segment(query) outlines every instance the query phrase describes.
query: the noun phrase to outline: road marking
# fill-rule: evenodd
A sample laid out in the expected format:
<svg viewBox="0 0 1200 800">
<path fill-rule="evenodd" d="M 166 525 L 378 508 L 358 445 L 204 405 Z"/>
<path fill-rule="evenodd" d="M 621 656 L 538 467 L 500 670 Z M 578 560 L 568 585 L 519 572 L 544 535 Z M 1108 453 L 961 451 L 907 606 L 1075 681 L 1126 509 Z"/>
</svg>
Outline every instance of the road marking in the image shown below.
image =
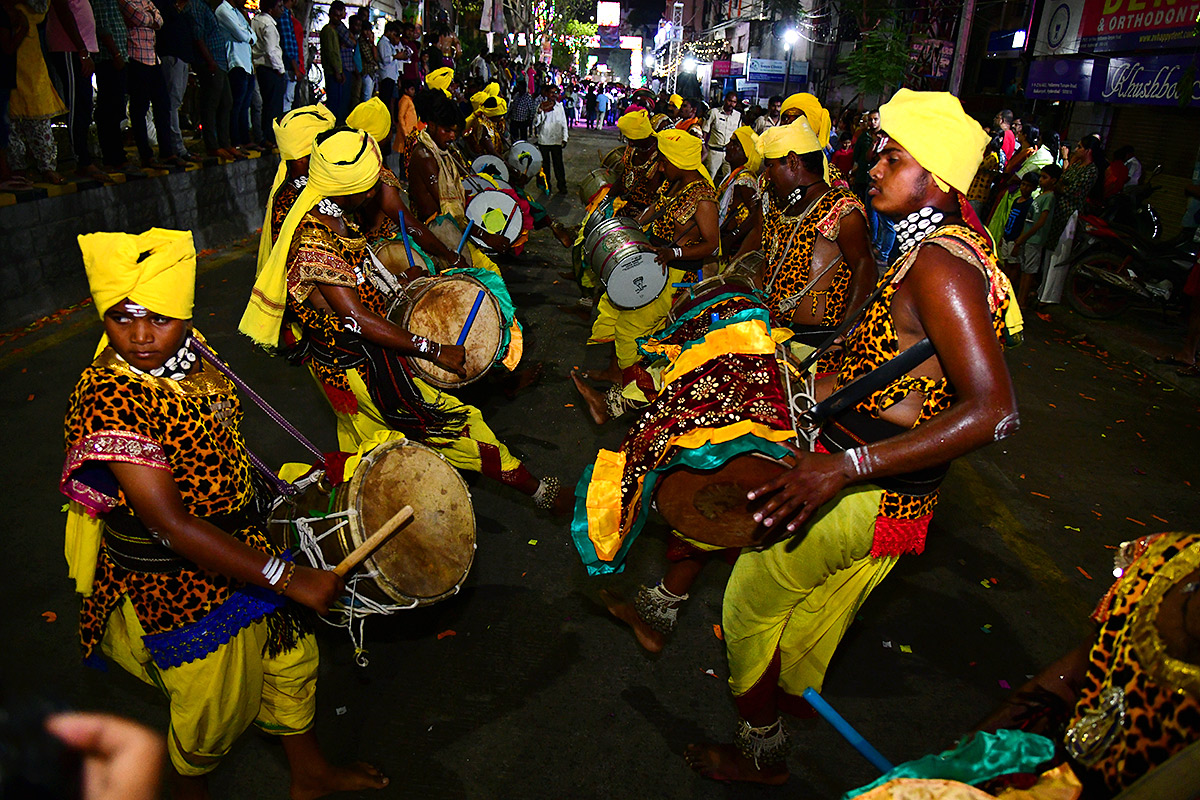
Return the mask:
<svg viewBox="0 0 1200 800">
<path fill-rule="evenodd" d="M 962 479 L 979 511 L 982 521 L 996 531 L 1005 545 L 1021 562 L 1059 610 L 1065 612 L 1071 620 L 1085 620 L 1091 609 L 1072 587 L 1066 575 L 1059 569 L 1051 555 L 1037 543 L 1026 527 L 1020 523 L 1000 498 L 985 482 L 975 467 L 964 458 L 955 463 L 957 475 Z"/>
<path fill-rule="evenodd" d="M 49 334 L 26 346 L 0 356 L 0 371 L 58 345 L 80 334 L 97 328 L 102 323 L 91 315 L 95 310 L 91 307 L 80 310 L 79 314 L 85 314 L 87 318 L 66 325 L 56 332 Z M 227 264 L 241 257 L 257 250 L 257 240 L 233 246 L 229 251 L 221 255 L 197 261 L 197 277 Z"/>
</svg>

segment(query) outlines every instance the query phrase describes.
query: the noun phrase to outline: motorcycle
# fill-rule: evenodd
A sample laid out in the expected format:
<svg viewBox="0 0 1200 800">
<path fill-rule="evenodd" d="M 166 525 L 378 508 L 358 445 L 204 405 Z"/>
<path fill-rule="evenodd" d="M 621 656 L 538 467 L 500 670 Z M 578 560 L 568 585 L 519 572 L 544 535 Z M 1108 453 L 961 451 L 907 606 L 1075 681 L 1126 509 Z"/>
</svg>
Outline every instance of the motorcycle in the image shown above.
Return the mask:
<svg viewBox="0 0 1200 800">
<path fill-rule="evenodd" d="M 1133 231 L 1143 240 L 1153 240 L 1159 236 L 1161 229 L 1157 212 L 1149 202 L 1149 198 L 1160 188 L 1153 180 L 1161 173 L 1161 165 L 1156 165 L 1142 182 L 1134 186 L 1125 188 L 1106 201 L 1101 215 L 1103 219 L 1115 226 Z"/>
<path fill-rule="evenodd" d="M 1166 242 L 1141 236 L 1137 231 L 1114 226 L 1100 216 L 1082 213 L 1077 222 L 1085 244 L 1069 266 L 1064 292 L 1069 305 L 1083 316 L 1096 319 L 1114 318 L 1138 302 L 1148 302 L 1165 310 L 1183 310 L 1187 302 L 1182 290 L 1188 274 L 1197 257 L 1196 242 Z"/>
</svg>

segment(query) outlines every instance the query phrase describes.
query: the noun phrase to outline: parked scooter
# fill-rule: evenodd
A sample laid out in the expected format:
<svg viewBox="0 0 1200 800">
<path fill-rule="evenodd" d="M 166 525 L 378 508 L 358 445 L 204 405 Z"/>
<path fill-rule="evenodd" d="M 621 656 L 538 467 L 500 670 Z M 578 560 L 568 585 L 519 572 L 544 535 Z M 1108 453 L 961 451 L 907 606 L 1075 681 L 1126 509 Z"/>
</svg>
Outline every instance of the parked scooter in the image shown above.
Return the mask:
<svg viewBox="0 0 1200 800">
<path fill-rule="evenodd" d="M 1144 240 L 1152 240 L 1157 238 L 1161 231 L 1157 212 L 1149 202 L 1149 198 L 1160 188 L 1153 180 L 1161 173 L 1161 165 L 1156 165 L 1138 185 L 1123 189 L 1105 202 L 1101 217 L 1115 227 L 1131 230 Z"/>
</svg>

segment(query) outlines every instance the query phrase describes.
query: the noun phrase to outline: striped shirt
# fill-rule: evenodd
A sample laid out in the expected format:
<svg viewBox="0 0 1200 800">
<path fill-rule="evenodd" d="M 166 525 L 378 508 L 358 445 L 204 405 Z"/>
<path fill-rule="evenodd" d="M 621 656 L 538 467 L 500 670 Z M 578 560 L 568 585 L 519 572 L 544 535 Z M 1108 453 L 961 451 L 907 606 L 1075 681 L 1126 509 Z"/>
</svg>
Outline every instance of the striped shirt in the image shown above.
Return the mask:
<svg viewBox="0 0 1200 800">
<path fill-rule="evenodd" d="M 147 65 L 152 66 L 160 63 L 156 50 L 156 30 L 162 26 L 162 17 L 151 0 L 120 0 L 121 11 L 126 23 L 128 32 L 128 59 Z"/>
<path fill-rule="evenodd" d="M 280 39 L 285 66 L 290 69 L 296 69 L 300 66 L 299 53 L 299 47 L 297 42 L 293 14 L 285 7 L 278 21 L 280 32 Z"/>
<path fill-rule="evenodd" d="M 231 39 L 222 25 L 218 22 L 212 9 L 205 0 L 191 0 L 190 8 L 195 28 L 196 38 L 203 42 L 216 65 L 223 71 L 228 71 L 228 46 Z"/>
<path fill-rule="evenodd" d="M 110 35 L 122 59 L 126 59 L 128 55 L 127 41 L 128 37 L 128 31 L 117 0 L 91 0 L 92 8 L 96 24 L 96 29 L 98 40 L 105 35 Z M 95 61 L 106 61 L 111 59 L 109 51 L 101 42 Z"/>
</svg>

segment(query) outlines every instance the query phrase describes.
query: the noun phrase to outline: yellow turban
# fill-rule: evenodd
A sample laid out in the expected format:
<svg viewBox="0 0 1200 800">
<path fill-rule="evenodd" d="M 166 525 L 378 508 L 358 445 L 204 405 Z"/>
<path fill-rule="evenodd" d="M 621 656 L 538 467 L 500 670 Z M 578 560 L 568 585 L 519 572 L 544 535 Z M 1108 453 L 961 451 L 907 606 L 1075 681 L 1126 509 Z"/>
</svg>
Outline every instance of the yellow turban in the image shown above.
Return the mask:
<svg viewBox="0 0 1200 800">
<path fill-rule="evenodd" d="M 365 132 L 354 130 L 342 130 L 334 133 L 314 147 L 310 156 L 308 182 L 283 222 L 278 239 L 273 243 L 267 262 L 257 276 L 249 302 L 239 325 L 239 330 L 262 347 L 277 347 L 283 315 L 287 300 L 287 262 L 294 234 L 305 215 L 325 197 L 349 195 L 368 190 L 378 182 L 382 164 L 382 157 L 376 141 Z"/>
<path fill-rule="evenodd" d="M 781 107 L 781 115 L 789 110 L 800 110 L 808 120 L 810 126 L 816 134 L 822 148 L 829 147 L 831 124 L 831 118 L 829 113 L 815 96 L 809 93 L 797 93 L 788 97 Z"/>
<path fill-rule="evenodd" d="M 699 171 L 711 185 L 711 178 L 701 160 L 702 146 L 701 140 L 687 132 L 673 128 L 655 133 L 659 151 L 669 162 L 679 169 Z"/>
<path fill-rule="evenodd" d="M 367 132 L 378 143 L 386 140 L 391 131 L 392 118 L 390 113 L 383 101 L 376 96 L 370 100 L 359 104 L 350 112 L 346 119 L 347 126 Z"/>
<path fill-rule="evenodd" d="M 500 91 L 499 83 L 492 82 L 485 85 L 484 93 L 488 96 L 495 97 L 499 97 Z"/>
<path fill-rule="evenodd" d="M 652 137 L 655 132 L 650 122 L 648 113 L 644 109 L 639 111 L 626 113 L 617 120 L 617 126 L 621 133 L 629 140 L 640 140 Z"/>
<path fill-rule="evenodd" d="M 482 90 L 475 93 L 469 98 L 473 111 L 478 111 L 490 95 L 485 91 Z"/>
<path fill-rule="evenodd" d="M 274 198 L 286 178 L 287 172 L 285 161 L 302 158 L 310 154 L 313 141 L 318 134 L 335 127 L 336 116 L 321 103 L 292 109 L 273 125 L 281 157 L 267 202 L 257 258 L 256 274 L 261 270 L 270 251 L 270 226 Z"/>
<path fill-rule="evenodd" d="M 775 126 L 768 129 L 759 137 L 757 148 L 759 155 L 766 159 L 785 158 L 790 152 L 799 155 L 816 152 L 824 152 L 819 140 L 806 118 L 796 119 L 792 124 Z M 823 179 L 828 183 L 829 177 L 828 163 L 825 159 Z"/>
<path fill-rule="evenodd" d="M 489 100 L 485 101 L 479 111 L 489 117 L 497 117 L 505 115 L 508 109 L 506 101 L 502 98 L 489 96 Z"/>
<path fill-rule="evenodd" d="M 983 153 L 989 138 L 978 123 L 964 112 L 958 99 L 951 94 L 943 92 L 921 92 L 901 88 L 879 111 L 881 130 L 908 151 L 918 163 L 932 174 L 939 187 L 946 192 L 950 186 L 966 195 L 983 157 Z"/>
<path fill-rule="evenodd" d="M 107 232 L 81 235 L 77 237 L 94 303 L 101 318 L 113 306 L 127 299 L 157 314 L 177 319 L 192 319 L 196 268 L 196 253 L 191 232 L 153 228 L 139 235 Z"/>
<path fill-rule="evenodd" d="M 742 126 L 735 130 L 734 135 L 740 143 L 747 157 L 746 167 L 752 172 L 757 174 L 761 167 L 762 157 L 758 151 L 758 145 L 759 137 L 750 126 Z"/>
<path fill-rule="evenodd" d="M 444 92 L 448 98 L 451 94 L 449 88 L 454 78 L 454 70 L 448 67 L 443 67 L 430 72 L 426 77 L 425 82 L 427 87 L 433 89 L 438 89 Z"/>
<path fill-rule="evenodd" d="M 682 103 L 683 99 L 680 95 L 676 94 L 671 94 L 668 99 L 668 106 L 675 108 L 681 108 Z"/>
</svg>

